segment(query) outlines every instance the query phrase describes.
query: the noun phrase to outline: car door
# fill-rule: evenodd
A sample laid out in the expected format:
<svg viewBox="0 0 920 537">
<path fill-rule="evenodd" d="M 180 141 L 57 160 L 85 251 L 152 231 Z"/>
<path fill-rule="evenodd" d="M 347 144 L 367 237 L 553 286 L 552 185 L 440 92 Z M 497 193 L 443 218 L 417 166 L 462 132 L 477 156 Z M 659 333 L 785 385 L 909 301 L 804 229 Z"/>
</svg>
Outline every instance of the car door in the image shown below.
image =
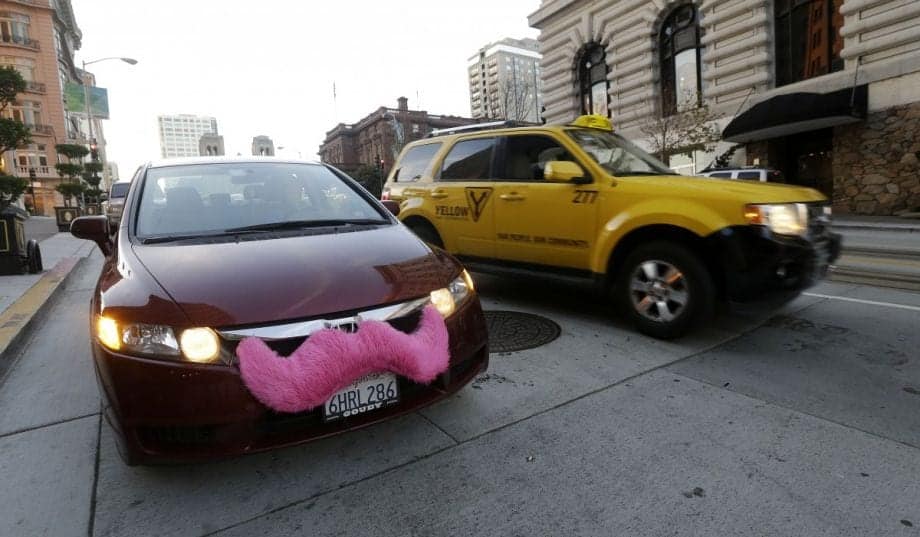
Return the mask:
<svg viewBox="0 0 920 537">
<path fill-rule="evenodd" d="M 520 134 L 507 136 L 503 141 L 500 161 L 496 167 L 498 176 L 495 183 L 495 199 L 496 257 L 503 260 L 571 268 L 586 269 L 589 265 L 590 249 L 595 240 L 596 230 L 598 191 L 590 184 L 555 183 L 544 181 L 543 170 L 546 162 L 562 160 L 577 161 L 561 142 L 546 134 Z"/>
<path fill-rule="evenodd" d="M 494 254 L 495 231 L 494 227 L 492 169 L 497 138 L 491 135 L 457 140 L 444 157 L 436 182 L 429 193 L 435 224 L 448 251 L 461 255 L 485 258 L 492 258 Z"/>
</svg>

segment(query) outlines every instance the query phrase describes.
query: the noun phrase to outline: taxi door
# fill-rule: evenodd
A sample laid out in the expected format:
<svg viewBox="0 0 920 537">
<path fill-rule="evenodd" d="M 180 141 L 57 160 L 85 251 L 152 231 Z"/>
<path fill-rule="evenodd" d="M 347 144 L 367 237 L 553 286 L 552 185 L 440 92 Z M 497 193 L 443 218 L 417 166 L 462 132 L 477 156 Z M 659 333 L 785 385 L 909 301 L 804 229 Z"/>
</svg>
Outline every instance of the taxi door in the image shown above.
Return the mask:
<svg viewBox="0 0 920 537">
<path fill-rule="evenodd" d="M 460 139 L 449 150 L 443 161 L 439 172 L 428 194 L 430 201 L 429 211 L 448 251 L 455 254 L 486 258 L 494 257 L 494 242 L 495 238 L 492 169 L 497 138 L 493 136 Z"/>
<path fill-rule="evenodd" d="M 598 190 L 591 184 L 551 183 L 543 180 L 543 166 L 550 161 L 566 160 L 577 161 L 557 140 L 546 134 L 521 134 L 504 137 L 495 186 L 496 258 L 511 261 L 588 270 L 591 247 L 596 238 L 597 204 Z"/>
</svg>

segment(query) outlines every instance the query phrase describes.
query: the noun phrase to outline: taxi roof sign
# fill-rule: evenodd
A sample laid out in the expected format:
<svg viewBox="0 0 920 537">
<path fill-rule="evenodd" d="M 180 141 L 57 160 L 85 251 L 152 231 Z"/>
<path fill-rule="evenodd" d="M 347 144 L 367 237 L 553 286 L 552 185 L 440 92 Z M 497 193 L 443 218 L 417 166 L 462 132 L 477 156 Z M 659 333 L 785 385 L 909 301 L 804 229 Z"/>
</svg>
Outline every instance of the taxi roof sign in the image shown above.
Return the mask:
<svg viewBox="0 0 920 537">
<path fill-rule="evenodd" d="M 591 115 L 584 115 L 580 116 L 573 121 L 570 125 L 581 127 L 600 129 L 608 131 L 613 131 L 613 125 L 609 118 L 596 114 Z"/>
</svg>

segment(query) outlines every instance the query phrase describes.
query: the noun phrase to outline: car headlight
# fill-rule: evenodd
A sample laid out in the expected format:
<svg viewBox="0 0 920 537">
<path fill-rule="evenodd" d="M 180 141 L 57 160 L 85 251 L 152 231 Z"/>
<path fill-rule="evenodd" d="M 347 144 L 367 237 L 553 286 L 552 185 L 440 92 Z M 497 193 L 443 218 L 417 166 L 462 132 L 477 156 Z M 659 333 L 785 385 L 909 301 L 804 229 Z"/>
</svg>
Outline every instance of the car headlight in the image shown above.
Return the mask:
<svg viewBox="0 0 920 537">
<path fill-rule="evenodd" d="M 453 313 L 458 305 L 462 304 L 475 290 L 473 282 L 468 272 L 464 269 L 461 274 L 445 288 L 442 288 L 431 292 L 430 296 L 431 302 L 445 318 Z"/>
<path fill-rule="evenodd" d="M 753 204 L 745 206 L 744 215 L 749 224 L 764 225 L 777 234 L 802 236 L 806 234 L 808 227 L 808 213 L 807 206 L 802 203 L 790 203 L 788 204 Z"/>
<path fill-rule="evenodd" d="M 95 326 L 96 336 L 100 343 L 108 349 L 126 354 L 176 360 L 184 359 L 192 362 L 201 363 L 213 362 L 219 357 L 220 351 L 219 339 L 214 331 L 208 328 L 190 328 L 182 330 L 177 340 L 173 327 L 141 323 L 120 323 L 109 317 L 99 315 L 96 320 Z"/>
</svg>

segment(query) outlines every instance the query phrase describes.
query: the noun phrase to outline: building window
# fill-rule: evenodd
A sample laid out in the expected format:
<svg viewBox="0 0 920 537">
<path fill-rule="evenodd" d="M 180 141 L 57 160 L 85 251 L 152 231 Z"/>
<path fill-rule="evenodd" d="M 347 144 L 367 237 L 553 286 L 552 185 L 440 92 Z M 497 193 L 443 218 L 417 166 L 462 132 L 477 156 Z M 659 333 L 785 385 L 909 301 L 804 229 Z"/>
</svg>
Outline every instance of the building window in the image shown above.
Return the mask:
<svg viewBox="0 0 920 537">
<path fill-rule="evenodd" d="M 695 6 L 689 4 L 678 7 L 672 11 L 664 21 L 659 37 L 660 63 L 661 71 L 662 111 L 664 116 L 672 115 L 678 111 L 701 105 L 701 87 L 700 56 L 701 50 L 698 12 Z"/>
<path fill-rule="evenodd" d="M 9 43 L 26 44 L 30 43 L 29 36 L 29 25 L 30 19 L 28 16 L 14 13 L 4 12 L 0 12 L 0 36 L 3 42 Z"/>
<path fill-rule="evenodd" d="M 839 29 L 844 24 L 840 9 L 844 0 L 775 0 L 776 85 L 780 86 L 842 70 L 844 66 L 840 54 L 844 42 Z"/>
<path fill-rule="evenodd" d="M 16 69 L 22 76 L 25 81 L 30 82 L 34 80 L 34 72 L 35 62 L 29 59 L 6 56 L 0 56 L 0 66 L 5 67 L 10 67 Z"/>
<path fill-rule="evenodd" d="M 578 65 L 579 97 L 582 114 L 597 114 L 609 117 L 608 98 L 607 65 L 605 59 L 605 49 L 599 44 L 591 44 L 586 47 L 579 59 Z"/>
<path fill-rule="evenodd" d="M 41 103 L 33 101 L 24 101 L 24 102 L 14 104 L 11 110 L 10 115 L 11 118 L 32 127 L 42 124 L 41 117 Z"/>
</svg>

